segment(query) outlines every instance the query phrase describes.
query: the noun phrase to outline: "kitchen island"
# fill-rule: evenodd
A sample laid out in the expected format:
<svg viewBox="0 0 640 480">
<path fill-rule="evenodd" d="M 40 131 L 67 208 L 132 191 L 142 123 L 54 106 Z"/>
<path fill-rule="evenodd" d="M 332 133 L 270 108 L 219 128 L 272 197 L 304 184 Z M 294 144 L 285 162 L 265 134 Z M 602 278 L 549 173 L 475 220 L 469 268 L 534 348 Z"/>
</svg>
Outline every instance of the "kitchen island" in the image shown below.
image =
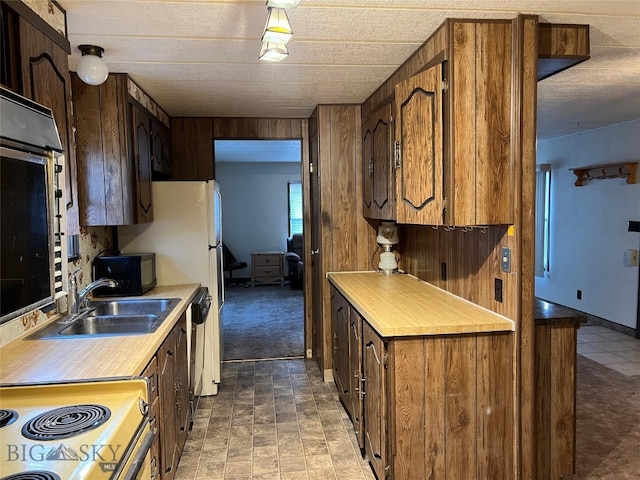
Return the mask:
<svg viewBox="0 0 640 480">
<path fill-rule="evenodd" d="M 427 478 L 514 479 L 515 465 L 512 456 L 504 453 L 514 450 L 515 426 L 514 322 L 407 274 L 384 275 L 377 272 L 341 272 L 326 274 L 331 287 L 334 379 L 341 399 L 353 423 L 359 443 L 378 478 L 421 480 Z"/>
<path fill-rule="evenodd" d="M 535 313 L 535 339 L 536 345 L 535 368 L 536 396 L 535 409 L 537 450 L 536 461 L 538 478 L 560 478 L 564 475 L 570 475 L 575 472 L 576 428 L 577 331 L 580 325 L 586 322 L 586 314 L 572 309 L 536 298 L 534 303 Z"/>
</svg>

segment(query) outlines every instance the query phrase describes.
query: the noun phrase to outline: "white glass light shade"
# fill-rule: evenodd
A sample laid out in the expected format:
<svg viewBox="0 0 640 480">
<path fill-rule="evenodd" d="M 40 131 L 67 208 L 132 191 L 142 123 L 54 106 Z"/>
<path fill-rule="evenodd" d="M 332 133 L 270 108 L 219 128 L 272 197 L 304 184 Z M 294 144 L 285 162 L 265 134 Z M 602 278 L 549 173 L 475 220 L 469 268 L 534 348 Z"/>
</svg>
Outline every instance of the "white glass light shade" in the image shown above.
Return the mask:
<svg viewBox="0 0 640 480">
<path fill-rule="evenodd" d="M 398 232 L 395 222 L 383 221 L 378 228 L 377 243 L 381 245 L 394 245 L 399 243 Z"/>
<path fill-rule="evenodd" d="M 301 0 L 267 0 L 266 4 L 269 8 L 270 7 L 289 9 L 293 9 L 297 7 Z"/>
<path fill-rule="evenodd" d="M 81 80 L 90 85 L 99 85 L 105 82 L 109 73 L 108 68 L 104 61 L 101 58 L 102 52 L 105 50 L 100 47 L 89 45 L 81 45 L 78 47 L 82 52 L 82 56 L 78 61 L 76 69 L 76 72 Z"/>
<path fill-rule="evenodd" d="M 270 8 L 268 10 L 268 15 L 267 20 L 262 38 L 262 42 L 287 44 L 292 36 L 292 30 L 285 10 L 280 8 Z"/>
<path fill-rule="evenodd" d="M 288 51 L 286 45 L 281 43 L 277 43 L 263 42 L 259 56 L 259 60 L 275 61 L 279 61 L 283 59 L 288 55 Z"/>
</svg>

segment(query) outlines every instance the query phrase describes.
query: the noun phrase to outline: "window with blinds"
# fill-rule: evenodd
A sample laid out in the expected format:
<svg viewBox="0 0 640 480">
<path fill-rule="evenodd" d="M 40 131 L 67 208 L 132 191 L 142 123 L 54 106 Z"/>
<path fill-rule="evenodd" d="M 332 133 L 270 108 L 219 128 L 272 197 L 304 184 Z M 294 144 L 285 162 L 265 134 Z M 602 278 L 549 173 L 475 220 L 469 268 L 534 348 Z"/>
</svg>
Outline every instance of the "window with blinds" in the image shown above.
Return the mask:
<svg viewBox="0 0 640 480">
<path fill-rule="evenodd" d="M 550 261 L 550 230 L 551 168 L 551 164 L 542 164 L 537 166 L 536 179 L 536 206 L 535 219 L 536 223 L 535 227 L 536 231 L 535 246 L 535 275 L 539 277 L 544 277 L 550 270 L 549 259 Z"/>
<path fill-rule="evenodd" d="M 301 182 L 290 182 L 288 185 L 288 208 L 289 230 L 289 236 L 298 233 L 303 233 L 303 216 L 302 193 L 302 189 Z"/>
</svg>

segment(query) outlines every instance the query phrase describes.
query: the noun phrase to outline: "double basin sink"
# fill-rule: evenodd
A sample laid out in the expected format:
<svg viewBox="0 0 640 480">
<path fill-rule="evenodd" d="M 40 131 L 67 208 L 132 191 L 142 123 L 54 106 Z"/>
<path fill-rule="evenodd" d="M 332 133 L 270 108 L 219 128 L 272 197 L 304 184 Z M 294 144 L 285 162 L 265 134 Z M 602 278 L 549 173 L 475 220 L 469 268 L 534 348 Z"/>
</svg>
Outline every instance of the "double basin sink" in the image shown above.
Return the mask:
<svg viewBox="0 0 640 480">
<path fill-rule="evenodd" d="M 91 302 L 87 311 L 68 323 L 52 323 L 27 338 L 31 339 L 56 339 L 101 336 L 114 336 L 147 334 L 155 332 L 179 302 L 180 298 L 170 298 L 166 299 L 127 299 L 96 301 Z"/>
</svg>

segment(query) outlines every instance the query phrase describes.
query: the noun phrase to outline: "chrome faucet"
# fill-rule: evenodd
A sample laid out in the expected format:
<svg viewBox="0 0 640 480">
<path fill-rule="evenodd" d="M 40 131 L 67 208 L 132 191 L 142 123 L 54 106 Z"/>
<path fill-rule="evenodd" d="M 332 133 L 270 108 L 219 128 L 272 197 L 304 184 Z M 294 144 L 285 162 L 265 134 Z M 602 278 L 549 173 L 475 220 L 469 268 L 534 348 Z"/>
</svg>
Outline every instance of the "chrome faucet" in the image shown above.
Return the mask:
<svg viewBox="0 0 640 480">
<path fill-rule="evenodd" d="M 89 312 L 90 310 L 85 304 L 86 298 L 89 293 L 95 289 L 101 287 L 108 287 L 115 288 L 119 284 L 115 280 L 107 278 L 102 278 L 92 282 L 79 292 L 78 291 L 78 282 L 77 275 L 82 269 L 78 268 L 71 273 L 70 284 L 70 290 L 68 299 L 68 315 L 58 322 L 61 323 L 69 323 Z"/>
</svg>

